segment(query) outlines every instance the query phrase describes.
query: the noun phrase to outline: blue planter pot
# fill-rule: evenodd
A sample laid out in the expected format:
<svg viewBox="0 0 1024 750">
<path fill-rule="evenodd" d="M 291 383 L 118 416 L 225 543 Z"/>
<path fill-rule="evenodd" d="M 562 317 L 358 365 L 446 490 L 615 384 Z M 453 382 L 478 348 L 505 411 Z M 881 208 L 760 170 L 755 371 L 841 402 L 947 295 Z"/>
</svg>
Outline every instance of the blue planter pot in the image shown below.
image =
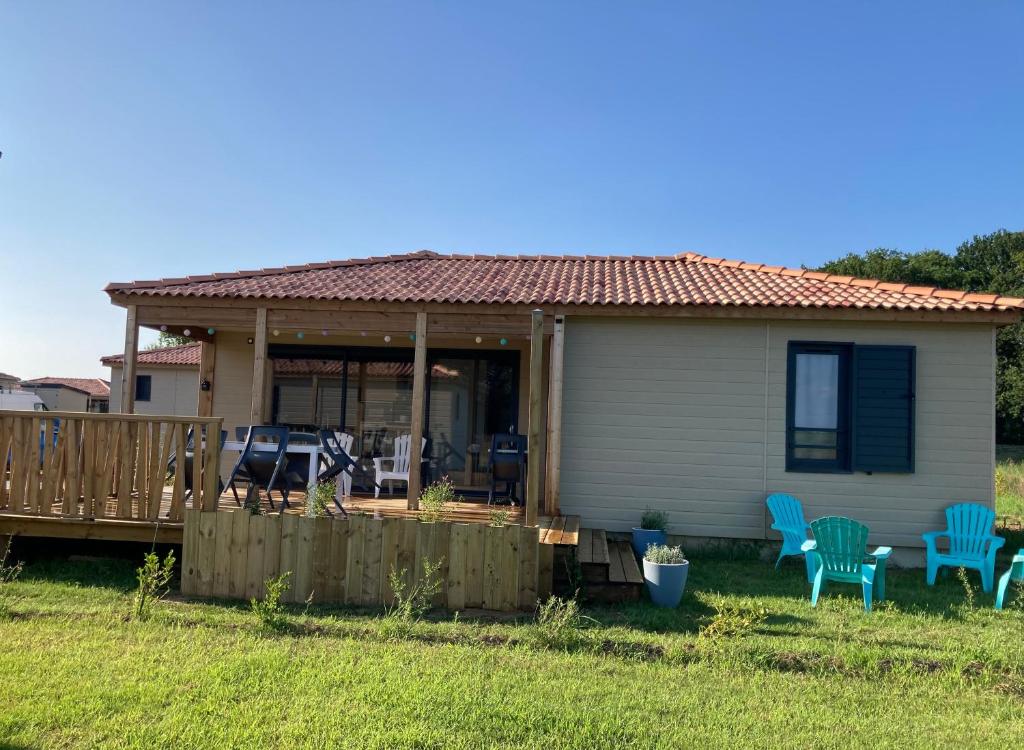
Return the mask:
<svg viewBox="0 0 1024 750">
<path fill-rule="evenodd" d="M 643 560 L 643 567 L 644 576 L 647 588 L 652 601 L 657 606 L 669 608 L 675 608 L 680 602 L 684 592 L 688 575 L 689 561 L 679 564 L 658 564 Z"/>
<path fill-rule="evenodd" d="M 633 528 L 631 544 L 635 554 L 642 559 L 647 549 L 650 544 L 662 545 L 666 545 L 666 533 L 662 530 Z"/>
</svg>

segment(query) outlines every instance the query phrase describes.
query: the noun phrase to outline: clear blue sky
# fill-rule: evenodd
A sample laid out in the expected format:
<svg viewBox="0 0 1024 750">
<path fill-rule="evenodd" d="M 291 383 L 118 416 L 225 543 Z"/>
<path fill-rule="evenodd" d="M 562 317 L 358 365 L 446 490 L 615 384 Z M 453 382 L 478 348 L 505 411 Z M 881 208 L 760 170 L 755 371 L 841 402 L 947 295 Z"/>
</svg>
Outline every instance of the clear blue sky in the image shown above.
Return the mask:
<svg viewBox="0 0 1024 750">
<path fill-rule="evenodd" d="M 1024 227 L 1024 4 L 1007 1 L 942 3 L 912 3 L 654 3 L 432 3 L 104 3 L 6 2 L 0 8 L 0 369 L 20 376 L 105 374 L 97 359 L 123 345 L 123 314 L 100 292 L 106 282 L 410 251 L 662 253 L 686 250 L 788 265 L 811 264 L 876 246 L 951 249 L 973 234 Z"/>
</svg>

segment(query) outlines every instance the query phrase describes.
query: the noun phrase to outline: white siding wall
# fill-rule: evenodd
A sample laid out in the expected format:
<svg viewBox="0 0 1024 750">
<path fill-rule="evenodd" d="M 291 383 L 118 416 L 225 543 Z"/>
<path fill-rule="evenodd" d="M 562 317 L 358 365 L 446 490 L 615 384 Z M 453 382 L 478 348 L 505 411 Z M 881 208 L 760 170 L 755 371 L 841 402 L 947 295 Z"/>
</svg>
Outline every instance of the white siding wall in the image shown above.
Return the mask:
<svg viewBox="0 0 1024 750">
<path fill-rule="evenodd" d="M 921 531 L 941 527 L 942 507 L 963 498 L 992 503 L 994 363 L 990 325 L 858 324 L 794 322 L 604 319 L 568 318 L 566 334 L 561 512 L 582 515 L 584 525 L 624 531 L 637 524 L 644 507 L 668 510 L 676 534 L 762 539 L 769 535 L 763 501 L 766 492 L 789 491 L 804 500 L 809 517 L 836 513 L 855 517 L 872 527 L 873 541 L 902 546 L 919 546 Z M 916 345 L 917 351 L 916 473 L 912 474 L 801 474 L 785 472 L 786 345 L 789 340 L 819 340 Z"/>
<path fill-rule="evenodd" d="M 149 401 L 136 401 L 135 414 L 187 416 L 197 415 L 198 401 L 198 368 L 141 367 L 137 369 L 137 375 L 147 375 L 151 377 L 151 397 Z M 111 383 L 110 412 L 116 412 L 120 410 L 122 371 L 120 367 L 111 367 Z"/>
</svg>

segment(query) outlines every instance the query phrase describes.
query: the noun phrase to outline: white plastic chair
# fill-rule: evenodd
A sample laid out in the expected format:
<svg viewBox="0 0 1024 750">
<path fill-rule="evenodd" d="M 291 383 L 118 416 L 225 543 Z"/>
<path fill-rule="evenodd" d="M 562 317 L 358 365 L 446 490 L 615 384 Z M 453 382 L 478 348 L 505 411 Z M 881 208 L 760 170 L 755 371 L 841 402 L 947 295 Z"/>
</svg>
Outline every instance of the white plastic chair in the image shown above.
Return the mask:
<svg viewBox="0 0 1024 750">
<path fill-rule="evenodd" d="M 403 481 L 408 485 L 410 472 L 411 434 L 397 436 L 394 441 L 394 455 L 377 457 L 373 458 L 375 474 L 375 497 L 379 497 L 380 490 L 386 480 L 393 480 Z M 387 462 L 391 462 L 391 470 L 385 470 L 383 466 Z M 426 439 L 422 438 L 421 456 L 426 444 Z M 394 491 L 393 484 L 389 484 L 389 491 L 392 495 Z"/>
</svg>

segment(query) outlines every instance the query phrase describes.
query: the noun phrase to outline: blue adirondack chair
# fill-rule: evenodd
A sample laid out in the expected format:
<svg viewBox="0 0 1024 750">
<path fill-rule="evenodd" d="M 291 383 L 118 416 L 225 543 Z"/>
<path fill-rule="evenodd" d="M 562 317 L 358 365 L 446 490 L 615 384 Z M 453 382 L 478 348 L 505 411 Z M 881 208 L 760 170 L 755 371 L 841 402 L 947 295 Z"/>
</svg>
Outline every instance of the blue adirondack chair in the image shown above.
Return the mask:
<svg viewBox="0 0 1024 750">
<path fill-rule="evenodd" d="M 938 571 L 943 567 L 962 567 L 980 570 L 984 590 L 987 594 L 993 590 L 996 551 L 1004 545 L 1005 540 L 992 533 L 995 517 L 994 511 L 987 507 L 976 503 L 959 503 L 946 508 L 947 529 L 943 531 L 929 532 L 922 535 L 927 547 L 927 585 L 934 585 Z M 937 541 L 941 538 L 948 539 L 948 551 L 943 552 L 938 549 Z"/>
<path fill-rule="evenodd" d="M 1010 569 L 1000 577 L 997 592 L 995 604 L 995 609 L 1000 610 L 1003 608 L 1005 594 L 1009 584 L 1012 581 L 1024 581 L 1024 548 L 1021 548 L 1013 558 Z"/>
<path fill-rule="evenodd" d="M 808 531 L 810 527 L 806 520 L 802 506 L 801 501 L 792 495 L 781 493 L 777 493 L 769 496 L 766 500 L 766 504 L 773 517 L 774 522 L 770 527 L 782 534 L 782 546 L 776 564 L 776 570 L 784 557 L 802 555 L 805 559 L 808 581 L 813 581 L 814 573 L 814 567 L 811 557 L 804 552 L 803 545 L 808 539 Z"/>
<path fill-rule="evenodd" d="M 862 586 L 865 612 L 871 612 L 873 597 L 881 601 L 885 596 L 885 565 L 892 552 L 891 547 L 879 547 L 870 553 L 866 552 L 869 531 L 868 527 L 854 520 L 842 517 L 831 516 L 813 520 L 810 525 L 814 539 L 804 542 L 803 549 L 814 563 L 815 571 L 811 599 L 812 606 L 816 606 L 819 595 L 826 581 L 857 584 Z M 872 563 L 865 562 L 865 558 L 874 558 Z"/>
</svg>

